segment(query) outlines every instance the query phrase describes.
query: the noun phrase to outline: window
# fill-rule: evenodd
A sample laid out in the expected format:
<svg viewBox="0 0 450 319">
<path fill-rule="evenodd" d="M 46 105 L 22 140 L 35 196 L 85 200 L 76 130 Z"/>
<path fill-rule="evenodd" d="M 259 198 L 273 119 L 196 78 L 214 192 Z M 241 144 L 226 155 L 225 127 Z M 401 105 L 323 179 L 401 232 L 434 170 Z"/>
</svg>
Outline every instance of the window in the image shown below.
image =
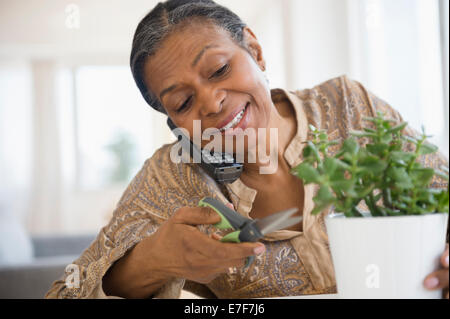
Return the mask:
<svg viewBox="0 0 450 319">
<path fill-rule="evenodd" d="M 123 188 L 135 175 L 145 162 L 163 143 L 169 140 L 159 140 L 155 131 L 161 130 L 162 121 L 157 122 L 159 118 L 140 96 L 128 67 L 124 66 L 80 66 L 72 69 L 66 69 L 60 72 L 58 83 L 60 112 L 61 147 L 63 167 L 63 174 L 66 182 L 73 184 L 78 190 L 96 190 L 115 185 Z"/>
<path fill-rule="evenodd" d="M 448 101 L 444 102 L 446 86 L 444 82 L 442 51 L 443 45 L 441 39 L 440 8 L 438 0 L 358 0 L 349 2 L 351 15 L 350 30 L 353 34 L 353 72 L 374 93 L 386 101 L 401 113 L 404 118 L 414 128 L 420 131 L 423 124 L 428 135 L 433 135 L 431 141 L 440 147 L 441 151 L 448 156 Z"/>
<path fill-rule="evenodd" d="M 0 61 L 0 181 L 0 218 L 6 215 L 16 216 L 21 219 L 26 216 L 27 202 L 29 197 L 32 166 L 29 159 L 32 158 L 32 141 L 31 143 L 32 129 L 31 112 L 32 112 L 30 95 L 32 91 L 31 74 L 28 64 L 20 61 L 10 60 Z"/>
<path fill-rule="evenodd" d="M 146 159 L 152 155 L 155 149 L 156 143 L 152 138 L 152 122 L 151 115 L 153 111 L 146 106 L 133 81 L 129 68 L 120 66 L 84 66 L 76 69 L 75 76 L 76 126 L 78 149 L 80 187 L 86 189 L 103 187 L 109 184 L 120 183 L 127 183 L 138 171 Z"/>
<path fill-rule="evenodd" d="M 52 232 L 77 233 L 90 233 L 95 232 L 110 219 L 115 206 L 126 187 L 148 159 L 163 145 L 175 140 L 166 124 L 165 116 L 156 112 L 146 104 L 135 84 L 128 66 L 122 65 L 82 65 L 59 67 L 56 73 L 55 89 L 58 121 L 59 145 L 54 147 L 59 153 L 57 174 L 59 189 L 52 192 L 58 192 L 58 203 L 52 202 L 46 204 L 56 208 L 53 213 L 39 209 L 33 215 L 45 220 Z M 41 195 L 43 201 L 48 202 L 49 193 Z M 42 225 L 36 231 L 45 231 Z"/>
</svg>

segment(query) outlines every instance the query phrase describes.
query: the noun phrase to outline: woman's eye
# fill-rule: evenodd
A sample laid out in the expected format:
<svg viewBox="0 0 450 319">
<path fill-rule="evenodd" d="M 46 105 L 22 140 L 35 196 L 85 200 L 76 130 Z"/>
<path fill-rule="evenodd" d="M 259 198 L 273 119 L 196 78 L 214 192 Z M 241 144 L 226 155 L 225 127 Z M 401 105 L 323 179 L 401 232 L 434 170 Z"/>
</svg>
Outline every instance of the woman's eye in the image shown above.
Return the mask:
<svg viewBox="0 0 450 319">
<path fill-rule="evenodd" d="M 184 111 L 189 105 L 190 102 L 192 98 L 192 96 L 190 96 L 176 111 L 176 113 L 180 113 Z"/>
<path fill-rule="evenodd" d="M 229 64 L 226 64 L 217 71 L 213 74 L 212 78 L 214 77 L 218 77 L 223 76 L 226 72 L 227 74 L 227 72 L 229 68 Z"/>
</svg>

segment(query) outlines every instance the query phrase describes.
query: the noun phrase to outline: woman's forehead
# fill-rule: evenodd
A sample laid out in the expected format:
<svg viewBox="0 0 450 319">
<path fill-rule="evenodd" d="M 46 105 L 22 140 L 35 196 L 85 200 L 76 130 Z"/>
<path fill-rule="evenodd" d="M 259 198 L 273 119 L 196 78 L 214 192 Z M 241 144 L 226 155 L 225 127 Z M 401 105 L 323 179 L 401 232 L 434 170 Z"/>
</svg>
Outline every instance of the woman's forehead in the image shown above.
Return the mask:
<svg viewBox="0 0 450 319">
<path fill-rule="evenodd" d="M 151 77 L 154 81 L 157 77 L 159 82 L 165 78 L 170 77 L 183 70 L 189 71 L 192 67 L 198 61 L 201 54 L 206 52 L 205 49 L 218 47 L 224 49 L 228 48 L 232 49 L 236 45 L 227 31 L 210 23 L 197 23 L 186 25 L 178 28 L 165 39 L 162 44 L 153 56 L 149 58 L 146 64 L 145 69 L 147 75 L 152 75 Z"/>
<path fill-rule="evenodd" d="M 221 28 L 210 23 L 203 23 L 185 24 L 184 27 L 179 26 L 163 41 L 161 46 L 156 52 L 154 56 L 155 60 L 161 60 L 160 63 L 173 55 L 183 57 L 194 56 L 207 45 L 217 45 L 228 46 L 234 44 L 228 32 Z"/>
</svg>

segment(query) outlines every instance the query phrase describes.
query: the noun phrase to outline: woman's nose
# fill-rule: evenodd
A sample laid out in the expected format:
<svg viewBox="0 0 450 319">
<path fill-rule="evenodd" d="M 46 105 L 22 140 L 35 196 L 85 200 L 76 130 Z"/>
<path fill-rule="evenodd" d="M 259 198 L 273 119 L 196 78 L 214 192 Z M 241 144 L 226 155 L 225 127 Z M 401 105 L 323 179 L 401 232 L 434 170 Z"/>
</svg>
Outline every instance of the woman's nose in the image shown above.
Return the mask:
<svg viewBox="0 0 450 319">
<path fill-rule="evenodd" d="M 223 108 L 223 104 L 225 99 L 225 93 L 219 93 L 221 92 L 218 93 L 209 95 L 209 98 L 206 98 L 202 99 L 200 107 L 200 111 L 201 115 L 206 117 L 208 116 L 212 116 L 221 112 Z"/>
</svg>

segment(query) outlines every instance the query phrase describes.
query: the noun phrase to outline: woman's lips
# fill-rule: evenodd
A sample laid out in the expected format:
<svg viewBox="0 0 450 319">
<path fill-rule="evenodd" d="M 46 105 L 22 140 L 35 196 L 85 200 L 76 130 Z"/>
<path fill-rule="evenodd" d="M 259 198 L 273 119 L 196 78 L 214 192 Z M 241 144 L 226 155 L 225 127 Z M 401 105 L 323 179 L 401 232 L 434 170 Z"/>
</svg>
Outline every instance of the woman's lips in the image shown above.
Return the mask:
<svg viewBox="0 0 450 319">
<path fill-rule="evenodd" d="M 241 129 L 240 130 L 244 131 L 247 129 L 250 118 L 250 104 L 249 102 L 246 106 L 246 108 L 243 116 L 239 123 L 233 128 L 231 128 L 223 132 L 222 131 L 222 135 L 235 135 L 235 130 Z"/>
<path fill-rule="evenodd" d="M 238 108 L 229 115 L 221 124 L 217 126 L 219 130 L 221 130 L 234 120 L 238 115 L 243 110 L 250 104 L 248 102 L 244 107 Z"/>
</svg>

